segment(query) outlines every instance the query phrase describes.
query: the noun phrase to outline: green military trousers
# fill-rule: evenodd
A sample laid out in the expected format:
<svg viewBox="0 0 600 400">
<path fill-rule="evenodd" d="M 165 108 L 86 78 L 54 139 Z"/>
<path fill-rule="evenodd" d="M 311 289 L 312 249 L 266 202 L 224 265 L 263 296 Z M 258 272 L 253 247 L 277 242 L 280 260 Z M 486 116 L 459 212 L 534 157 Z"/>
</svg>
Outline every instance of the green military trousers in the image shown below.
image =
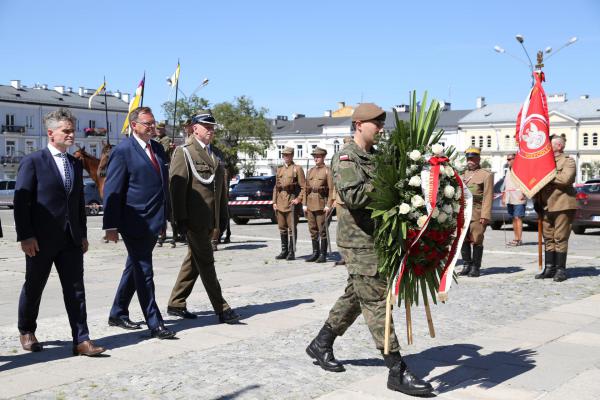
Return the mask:
<svg viewBox="0 0 600 400">
<path fill-rule="evenodd" d="M 378 349 L 383 351 L 384 345 L 386 302 L 386 296 L 387 282 L 378 275 L 373 276 L 369 276 L 357 274 L 350 274 L 347 281 L 345 292 L 337 301 L 330 311 L 327 322 L 338 336 L 342 336 L 355 320 L 362 313 Z M 392 320 L 390 338 L 390 352 L 398 352 L 400 348 L 394 329 L 393 321 Z"/>
</svg>

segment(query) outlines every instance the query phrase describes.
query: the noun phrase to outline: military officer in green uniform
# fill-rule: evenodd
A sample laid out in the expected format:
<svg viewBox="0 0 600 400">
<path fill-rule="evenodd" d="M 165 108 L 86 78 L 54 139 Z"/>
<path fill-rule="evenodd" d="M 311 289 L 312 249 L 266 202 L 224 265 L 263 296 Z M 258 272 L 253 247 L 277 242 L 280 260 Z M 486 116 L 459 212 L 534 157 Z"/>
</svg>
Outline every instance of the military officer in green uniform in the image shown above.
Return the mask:
<svg viewBox="0 0 600 400">
<path fill-rule="evenodd" d="M 166 122 L 162 121 L 163 122 L 160 122 L 156 125 L 156 129 L 157 135 L 155 139 L 157 141 L 162 145 L 166 153 L 170 155 L 171 153 L 171 140 L 166 134 Z"/>
<path fill-rule="evenodd" d="M 189 247 L 169 299 L 167 314 L 186 318 L 196 318 L 196 315 L 187 310 L 186 299 L 190 294 L 199 275 L 220 322 L 234 323 L 240 318 L 223 298 L 221 287 L 216 274 L 211 240 L 214 231 L 225 225 L 223 221 L 228 218 L 225 174 L 220 151 L 210 143 L 213 141 L 216 122 L 210 111 L 204 111 L 194 116 L 191 122 L 193 132 L 186 140 L 185 144 L 176 148 L 172 158 L 169 172 L 170 176 L 170 190 L 173 218 L 179 231 L 187 236 Z"/>
<path fill-rule="evenodd" d="M 326 230 L 331 209 L 334 199 L 334 187 L 330 168 L 326 166 L 324 162 L 327 151 L 324 149 L 316 147 L 311 154 L 314 158 L 316 165 L 307 172 L 306 183 L 304 194 L 304 209 L 307 220 L 312 243 L 313 254 L 305 261 L 322 263 L 326 261 L 328 242 Z"/>
<path fill-rule="evenodd" d="M 482 259 L 483 251 L 484 232 L 491 219 L 491 213 L 493 198 L 493 174 L 480 166 L 480 149 L 476 147 L 469 147 L 465 153 L 467 161 L 467 168 L 461 177 L 464 183 L 469 189 L 473 196 L 473 205 L 470 225 L 464 242 L 462 246 L 461 251 L 463 262 L 463 268 L 458 275 L 467 275 L 470 277 L 479 277 Z"/>
<path fill-rule="evenodd" d="M 363 103 L 356 108 L 352 116 L 353 126 L 355 130 L 354 140 L 332 158 L 332 171 L 334 183 L 338 194 L 343 202 L 337 209 L 338 222 L 337 233 L 337 245 L 345 261 L 349 275 L 345 292 L 337 301 L 331 310 L 327 320 L 316 337 L 307 347 L 306 352 L 326 371 L 341 372 L 346 369 L 334 356 L 332 346 L 337 336 L 342 336 L 362 312 L 378 350 L 384 351 L 385 314 L 387 287 L 387 280 L 378 274 L 378 261 L 374 246 L 374 222 L 371 218 L 371 211 L 366 208 L 370 201 L 368 195 L 373 189 L 375 151 L 373 147 L 377 137 L 383 130 L 386 115 L 384 110 L 372 103 Z M 432 392 L 432 387 L 409 371 L 399 352 L 400 347 L 393 328 L 390 337 L 390 354 L 383 356 L 389 370 L 387 388 L 413 395 L 426 395 Z"/>
<path fill-rule="evenodd" d="M 557 173 L 555 178 L 540 190 L 540 196 L 535 198 L 540 202 L 535 207 L 542 210 L 542 229 L 545 246 L 545 266 L 543 272 L 535 276 L 536 279 L 552 278 L 557 282 L 561 282 L 567 279 L 566 272 L 566 263 L 568 247 L 568 242 L 577 206 L 576 197 L 576 191 L 573 186 L 576 176 L 576 163 L 572 158 L 564 154 L 565 140 L 562 136 L 553 135 L 551 142 L 554 153 Z"/>
<path fill-rule="evenodd" d="M 275 259 L 280 259 L 295 260 L 295 243 L 292 238 L 297 238 L 297 225 L 302 207 L 301 203 L 304 197 L 305 177 L 302 167 L 294 163 L 293 158 L 294 149 L 290 147 L 285 147 L 282 153 L 284 164 L 278 167 L 276 175 L 276 181 L 273 193 L 273 206 L 276 216 L 281 238 L 281 252 Z"/>
</svg>

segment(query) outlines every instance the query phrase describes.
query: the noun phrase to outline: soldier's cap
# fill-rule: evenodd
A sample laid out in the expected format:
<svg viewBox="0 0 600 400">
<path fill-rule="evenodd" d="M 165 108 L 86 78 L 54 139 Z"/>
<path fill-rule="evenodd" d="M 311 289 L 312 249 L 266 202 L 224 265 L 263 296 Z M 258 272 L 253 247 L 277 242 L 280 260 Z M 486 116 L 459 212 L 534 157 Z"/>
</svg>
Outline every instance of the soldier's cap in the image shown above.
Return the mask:
<svg viewBox="0 0 600 400">
<path fill-rule="evenodd" d="M 203 110 L 194 115 L 191 120 L 191 124 L 196 124 L 198 123 L 203 124 L 216 125 L 217 124 L 210 110 Z"/>
<path fill-rule="evenodd" d="M 561 135 L 557 134 L 554 134 L 550 136 L 550 141 L 554 140 L 555 139 L 560 139 L 566 143 L 566 138 Z"/>
<path fill-rule="evenodd" d="M 472 146 L 468 148 L 467 148 L 465 152 L 465 155 L 467 158 L 472 157 L 480 157 L 481 152 L 480 148 Z"/>
<path fill-rule="evenodd" d="M 156 128 L 158 129 L 162 129 L 166 128 L 166 123 L 165 121 L 161 121 L 157 123 Z"/>
<path fill-rule="evenodd" d="M 327 154 L 327 150 L 319 147 L 315 147 L 312 152 L 311 155 L 316 156 L 324 156 Z"/>
<path fill-rule="evenodd" d="M 380 107 L 373 103 L 360 103 L 354 110 L 352 117 L 352 121 L 361 121 L 378 120 L 385 121 L 386 115 L 385 111 Z"/>
<path fill-rule="evenodd" d="M 292 154 L 294 153 L 294 149 L 291 147 L 286 147 L 282 150 L 281 154 L 282 153 L 283 155 Z"/>
</svg>

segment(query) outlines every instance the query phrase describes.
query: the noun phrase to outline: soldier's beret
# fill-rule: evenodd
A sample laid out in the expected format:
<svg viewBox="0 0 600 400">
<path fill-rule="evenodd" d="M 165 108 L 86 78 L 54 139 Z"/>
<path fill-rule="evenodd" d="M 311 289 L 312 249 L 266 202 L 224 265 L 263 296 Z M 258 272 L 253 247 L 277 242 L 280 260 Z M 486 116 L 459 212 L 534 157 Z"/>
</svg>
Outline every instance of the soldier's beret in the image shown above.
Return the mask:
<svg viewBox="0 0 600 400">
<path fill-rule="evenodd" d="M 378 119 L 384 121 L 386 117 L 385 111 L 380 107 L 373 103 L 360 103 L 354 110 L 352 117 L 352 121 L 366 121 Z"/>
<path fill-rule="evenodd" d="M 469 157 L 479 157 L 481 153 L 481 152 L 480 148 L 472 146 L 468 148 L 467 148 L 465 152 L 465 156 L 468 158 Z"/>
<path fill-rule="evenodd" d="M 312 152 L 311 155 L 316 156 L 314 155 L 324 156 L 327 154 L 327 150 L 319 147 L 315 147 Z"/>
<path fill-rule="evenodd" d="M 284 154 L 292 154 L 294 153 L 294 149 L 291 147 L 285 147 L 282 151 L 281 153 Z"/>
</svg>

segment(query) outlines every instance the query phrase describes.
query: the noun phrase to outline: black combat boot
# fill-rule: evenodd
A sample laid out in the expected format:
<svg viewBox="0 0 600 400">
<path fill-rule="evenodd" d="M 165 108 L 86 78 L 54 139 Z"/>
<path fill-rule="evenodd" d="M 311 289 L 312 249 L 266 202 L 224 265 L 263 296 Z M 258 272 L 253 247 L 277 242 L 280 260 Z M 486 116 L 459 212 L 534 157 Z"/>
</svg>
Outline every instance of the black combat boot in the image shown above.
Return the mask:
<svg viewBox="0 0 600 400">
<path fill-rule="evenodd" d="M 468 275 L 470 277 L 479 277 L 480 275 L 480 271 L 482 259 L 483 251 L 483 246 L 481 245 L 473 245 L 473 250 L 472 265 L 471 270 Z"/>
<path fill-rule="evenodd" d="M 394 352 L 383 356 L 385 363 L 389 370 L 387 385 L 388 389 L 401 392 L 408 395 L 424 396 L 433 393 L 433 387 L 428 383 L 414 375 L 408 368 L 404 362 L 399 352 Z"/>
<path fill-rule="evenodd" d="M 545 251 L 544 263 L 545 263 L 543 271 L 539 274 L 535 275 L 535 279 L 539 279 L 554 278 L 556 271 L 556 253 L 553 251 Z"/>
<path fill-rule="evenodd" d="M 346 371 L 344 367 L 339 361 L 335 359 L 332 346 L 337 336 L 333 331 L 332 327 L 326 322 L 319 332 L 316 338 L 310 343 L 306 349 L 306 353 L 312 358 L 315 359 L 321 368 L 327 371 L 336 372 L 341 372 Z"/>
<path fill-rule="evenodd" d="M 278 259 L 285 259 L 288 255 L 288 237 L 287 233 L 285 234 L 281 234 L 281 253 L 274 258 Z"/>
<path fill-rule="evenodd" d="M 462 243 L 461 252 L 463 262 L 463 266 L 462 270 L 457 274 L 463 276 L 464 276 L 468 275 L 471 270 L 472 265 L 471 248 L 471 244 L 466 241 Z"/>
<path fill-rule="evenodd" d="M 321 249 L 320 254 L 316 262 L 318 263 L 322 263 L 326 262 L 328 242 L 327 239 L 322 238 L 320 244 Z"/>
<path fill-rule="evenodd" d="M 566 265 L 567 253 L 557 252 L 555 253 L 556 271 L 556 272 L 553 278 L 554 282 L 561 282 L 567 279 L 566 270 Z"/>
<path fill-rule="evenodd" d="M 295 260 L 295 252 L 296 242 L 292 236 L 290 236 L 289 239 L 289 247 L 287 256 L 286 260 L 290 261 Z"/>
<path fill-rule="evenodd" d="M 316 261 L 319 257 L 319 243 L 318 239 L 313 239 L 312 242 L 312 247 L 313 251 L 310 257 L 305 260 L 307 262 L 312 262 Z"/>
</svg>

